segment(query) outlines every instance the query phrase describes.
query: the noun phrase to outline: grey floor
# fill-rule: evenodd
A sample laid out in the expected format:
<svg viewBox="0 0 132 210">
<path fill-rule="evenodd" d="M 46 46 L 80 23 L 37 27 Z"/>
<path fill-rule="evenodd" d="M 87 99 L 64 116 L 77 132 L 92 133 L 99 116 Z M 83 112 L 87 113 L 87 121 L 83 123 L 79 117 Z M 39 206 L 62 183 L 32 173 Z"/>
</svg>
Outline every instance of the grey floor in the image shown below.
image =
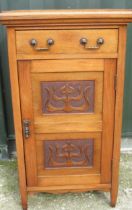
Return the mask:
<svg viewBox="0 0 132 210">
<path fill-rule="evenodd" d="M 109 193 L 97 192 L 88 192 L 84 193 L 70 193 L 58 195 L 54 195 L 46 193 L 42 193 L 35 195 L 29 196 L 29 210 L 104 210 L 113 209 L 109 205 Z M 17 165 L 15 161 L 0 161 L 0 210 L 21 210 L 20 199 L 19 195 L 18 184 Z M 120 183 L 118 200 L 116 208 L 113 210 L 132 210 L 132 154 L 121 154 L 120 171 Z"/>
</svg>

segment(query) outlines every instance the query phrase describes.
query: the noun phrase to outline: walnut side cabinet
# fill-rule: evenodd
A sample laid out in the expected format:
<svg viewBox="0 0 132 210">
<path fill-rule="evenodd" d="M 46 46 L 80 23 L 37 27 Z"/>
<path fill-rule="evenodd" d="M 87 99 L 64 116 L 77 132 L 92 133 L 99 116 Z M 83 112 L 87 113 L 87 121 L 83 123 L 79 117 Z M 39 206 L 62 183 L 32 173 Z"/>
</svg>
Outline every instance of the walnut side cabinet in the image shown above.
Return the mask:
<svg viewBox="0 0 132 210">
<path fill-rule="evenodd" d="M 132 10 L 53 10 L 45 11 L 41 11 L 20 11 L 4 12 L 0 14 L 0 22 L 7 26 L 10 73 L 16 140 L 18 160 L 19 182 L 23 209 L 27 209 L 27 194 L 31 192 L 46 192 L 57 193 L 95 190 L 110 191 L 111 199 L 111 205 L 115 206 L 117 197 L 118 187 L 118 177 L 120 149 L 122 112 L 123 90 L 127 23 L 132 22 Z"/>
</svg>

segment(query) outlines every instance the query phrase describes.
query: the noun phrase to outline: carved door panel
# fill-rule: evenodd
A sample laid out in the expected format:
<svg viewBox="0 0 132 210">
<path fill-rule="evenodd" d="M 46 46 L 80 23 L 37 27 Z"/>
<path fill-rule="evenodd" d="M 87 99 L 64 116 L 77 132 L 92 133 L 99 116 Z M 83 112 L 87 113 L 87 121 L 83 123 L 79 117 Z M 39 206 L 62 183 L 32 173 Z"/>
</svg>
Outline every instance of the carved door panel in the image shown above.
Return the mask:
<svg viewBox="0 0 132 210">
<path fill-rule="evenodd" d="M 111 178 L 110 170 L 112 153 L 113 137 L 114 100 L 114 81 L 116 64 L 114 59 L 80 59 L 76 60 L 54 60 L 28 61 L 19 62 L 20 93 L 22 110 L 22 120 L 26 119 L 30 121 L 29 129 L 30 133 L 29 137 L 24 141 L 25 149 L 25 155 L 28 186 L 45 186 L 43 187 L 54 186 L 73 185 L 93 183 L 109 183 Z M 30 169 L 32 166 L 34 169 L 33 174 Z"/>
<path fill-rule="evenodd" d="M 37 74 L 33 73 L 32 76 L 33 100 L 34 117 L 36 133 L 54 133 L 52 132 L 58 133 L 61 131 L 62 133 L 67 132 L 73 132 L 86 131 L 87 128 L 90 131 L 96 131 L 101 130 L 102 102 L 103 76 L 103 72 L 73 72 L 75 73 L 67 72 L 63 73 L 41 73 Z"/>
</svg>

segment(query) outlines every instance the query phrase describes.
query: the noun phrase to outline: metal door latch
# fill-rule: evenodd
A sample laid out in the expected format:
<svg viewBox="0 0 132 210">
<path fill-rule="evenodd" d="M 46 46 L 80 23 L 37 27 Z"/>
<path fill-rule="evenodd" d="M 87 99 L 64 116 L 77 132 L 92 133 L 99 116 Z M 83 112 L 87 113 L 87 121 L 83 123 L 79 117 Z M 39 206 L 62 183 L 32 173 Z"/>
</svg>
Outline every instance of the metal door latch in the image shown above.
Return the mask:
<svg viewBox="0 0 132 210">
<path fill-rule="evenodd" d="M 30 124 L 31 124 L 30 120 L 23 120 L 23 132 L 24 136 L 26 139 L 30 137 Z"/>
</svg>

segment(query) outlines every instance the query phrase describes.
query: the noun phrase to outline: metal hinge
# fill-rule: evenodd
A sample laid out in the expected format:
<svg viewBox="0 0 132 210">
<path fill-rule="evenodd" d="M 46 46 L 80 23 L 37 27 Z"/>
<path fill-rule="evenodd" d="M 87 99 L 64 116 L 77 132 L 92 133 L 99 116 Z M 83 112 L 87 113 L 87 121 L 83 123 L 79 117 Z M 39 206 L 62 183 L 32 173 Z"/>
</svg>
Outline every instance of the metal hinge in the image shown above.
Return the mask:
<svg viewBox="0 0 132 210">
<path fill-rule="evenodd" d="M 28 119 L 24 120 L 23 121 L 23 132 L 24 136 L 26 139 L 30 137 L 30 124 L 31 124 L 30 120 L 26 120 Z"/>
<path fill-rule="evenodd" d="M 116 92 L 117 86 L 117 73 L 114 77 L 114 88 Z"/>
</svg>

